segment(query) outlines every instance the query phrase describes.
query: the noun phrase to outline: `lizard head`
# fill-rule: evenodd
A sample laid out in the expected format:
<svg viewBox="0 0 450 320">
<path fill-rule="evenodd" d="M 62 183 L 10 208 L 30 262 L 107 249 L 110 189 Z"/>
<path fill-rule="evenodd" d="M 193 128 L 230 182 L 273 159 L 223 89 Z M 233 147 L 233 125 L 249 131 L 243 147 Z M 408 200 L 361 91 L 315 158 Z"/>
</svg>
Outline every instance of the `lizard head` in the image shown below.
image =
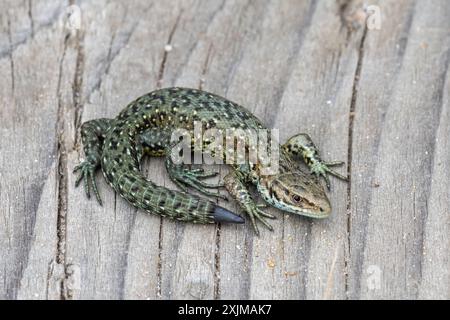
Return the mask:
<svg viewBox="0 0 450 320">
<path fill-rule="evenodd" d="M 264 197 L 265 201 L 279 209 L 288 212 L 314 218 L 327 218 L 331 212 L 331 206 L 329 201 L 322 186 L 316 178 L 307 173 L 299 171 L 287 172 L 276 175 L 262 177 L 257 185 L 259 193 Z"/>
</svg>

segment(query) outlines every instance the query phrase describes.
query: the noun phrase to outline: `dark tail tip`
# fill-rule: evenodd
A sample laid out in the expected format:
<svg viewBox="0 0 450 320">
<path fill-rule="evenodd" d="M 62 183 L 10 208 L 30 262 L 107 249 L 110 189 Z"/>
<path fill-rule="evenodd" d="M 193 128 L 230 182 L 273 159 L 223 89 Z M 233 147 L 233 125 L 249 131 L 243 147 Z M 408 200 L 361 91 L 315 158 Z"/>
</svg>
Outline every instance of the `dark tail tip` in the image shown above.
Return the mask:
<svg viewBox="0 0 450 320">
<path fill-rule="evenodd" d="M 243 218 L 236 214 L 226 209 L 219 206 L 218 205 L 215 209 L 213 214 L 215 223 L 216 222 L 220 222 L 233 223 L 241 224 L 245 222 Z"/>
</svg>

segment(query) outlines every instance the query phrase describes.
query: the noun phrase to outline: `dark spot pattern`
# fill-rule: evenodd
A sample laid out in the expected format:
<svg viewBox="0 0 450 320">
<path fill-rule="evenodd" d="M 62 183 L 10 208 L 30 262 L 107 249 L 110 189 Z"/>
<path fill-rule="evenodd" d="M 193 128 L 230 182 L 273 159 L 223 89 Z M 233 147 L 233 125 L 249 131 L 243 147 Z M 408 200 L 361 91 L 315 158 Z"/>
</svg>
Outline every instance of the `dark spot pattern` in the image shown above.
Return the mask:
<svg viewBox="0 0 450 320">
<path fill-rule="evenodd" d="M 87 122 L 80 128 L 86 157 L 94 165 L 100 165 L 106 179 L 119 195 L 129 201 L 133 206 L 174 219 L 199 223 L 212 223 L 215 203 L 197 196 L 175 191 L 156 185 L 144 177 L 140 171 L 140 161 L 143 153 L 155 156 L 163 156 L 166 152 L 165 147 L 169 144 L 171 132 L 175 128 L 193 129 L 195 121 L 202 121 L 204 129 L 215 128 L 225 130 L 231 128 L 263 128 L 262 123 L 246 109 L 222 97 L 206 92 L 194 89 L 184 88 L 168 88 L 158 90 L 142 96 L 133 101 L 114 119 L 99 119 Z"/>
</svg>

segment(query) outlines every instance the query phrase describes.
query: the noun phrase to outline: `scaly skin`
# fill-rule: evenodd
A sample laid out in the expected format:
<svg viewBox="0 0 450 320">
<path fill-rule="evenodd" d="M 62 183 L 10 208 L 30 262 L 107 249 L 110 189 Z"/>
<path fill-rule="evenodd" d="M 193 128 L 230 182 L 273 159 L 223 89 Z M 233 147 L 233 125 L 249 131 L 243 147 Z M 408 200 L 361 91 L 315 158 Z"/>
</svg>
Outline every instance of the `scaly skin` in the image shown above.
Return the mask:
<svg viewBox="0 0 450 320">
<path fill-rule="evenodd" d="M 76 185 L 83 179 L 88 198 L 92 189 L 101 205 L 101 201 L 94 178 L 94 171 L 100 166 L 109 185 L 121 196 L 133 205 L 146 211 L 178 220 L 199 223 L 227 222 L 242 223 L 243 219 L 213 202 L 187 192 L 187 187 L 191 187 L 208 196 L 220 196 L 206 189 L 218 188 L 223 185 L 206 184 L 202 179 L 216 174 L 198 169 L 189 169 L 184 166 L 174 164 L 169 156 L 171 132 L 175 128 L 182 128 L 192 132 L 195 122 L 201 122 L 204 129 L 264 129 L 262 122 L 244 108 L 222 97 L 201 90 L 182 88 L 166 88 L 149 93 L 133 101 L 114 119 L 97 119 L 82 124 L 81 133 L 86 160 L 74 169 L 81 172 Z M 317 218 L 322 218 L 330 215 L 331 207 L 322 186 L 314 176 L 304 172 L 298 165 L 297 158 L 303 158 L 314 174 L 323 176 L 328 182 L 327 173 L 331 173 L 345 179 L 334 172 L 320 158 L 314 144 L 302 134 L 291 138 L 281 147 L 279 173 L 272 175 L 262 175 L 259 164 L 247 165 L 233 165 L 230 174 L 224 179 L 224 186 L 250 218 L 255 231 L 259 233 L 256 220 L 271 229 L 265 218 L 275 218 L 271 215 L 263 212 L 255 203 L 250 195 L 247 185 L 251 183 L 255 184 L 260 195 L 270 204 L 285 211 Z M 155 156 L 166 156 L 166 167 L 171 178 L 183 191 L 175 191 L 156 185 L 144 177 L 140 171 L 140 162 L 144 154 Z"/>
</svg>

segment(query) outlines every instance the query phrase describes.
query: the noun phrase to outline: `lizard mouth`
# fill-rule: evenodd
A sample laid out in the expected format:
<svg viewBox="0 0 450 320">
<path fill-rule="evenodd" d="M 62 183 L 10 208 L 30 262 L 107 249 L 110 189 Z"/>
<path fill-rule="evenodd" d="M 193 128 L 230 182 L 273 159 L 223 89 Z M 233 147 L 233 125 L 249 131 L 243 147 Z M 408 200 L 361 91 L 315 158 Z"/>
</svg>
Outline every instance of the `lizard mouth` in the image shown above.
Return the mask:
<svg viewBox="0 0 450 320">
<path fill-rule="evenodd" d="M 321 219 L 323 219 L 329 217 L 330 213 L 331 212 L 321 211 L 319 212 L 307 210 L 308 209 L 302 209 L 304 210 L 299 210 L 299 212 L 295 212 L 296 214 L 312 218 Z"/>
<path fill-rule="evenodd" d="M 269 196 L 274 206 L 284 211 L 298 215 L 319 219 L 327 218 L 331 212 L 331 207 L 328 199 L 322 189 L 310 184 L 304 185 L 297 182 L 302 180 L 296 176 L 296 172 L 293 173 L 289 172 L 280 175 L 269 182 Z M 282 178 L 290 178 L 287 183 L 282 182 Z M 293 196 L 298 198 L 294 201 L 292 200 Z M 309 186 L 311 190 L 307 190 Z M 274 192 L 275 189 L 279 192 Z"/>
</svg>

